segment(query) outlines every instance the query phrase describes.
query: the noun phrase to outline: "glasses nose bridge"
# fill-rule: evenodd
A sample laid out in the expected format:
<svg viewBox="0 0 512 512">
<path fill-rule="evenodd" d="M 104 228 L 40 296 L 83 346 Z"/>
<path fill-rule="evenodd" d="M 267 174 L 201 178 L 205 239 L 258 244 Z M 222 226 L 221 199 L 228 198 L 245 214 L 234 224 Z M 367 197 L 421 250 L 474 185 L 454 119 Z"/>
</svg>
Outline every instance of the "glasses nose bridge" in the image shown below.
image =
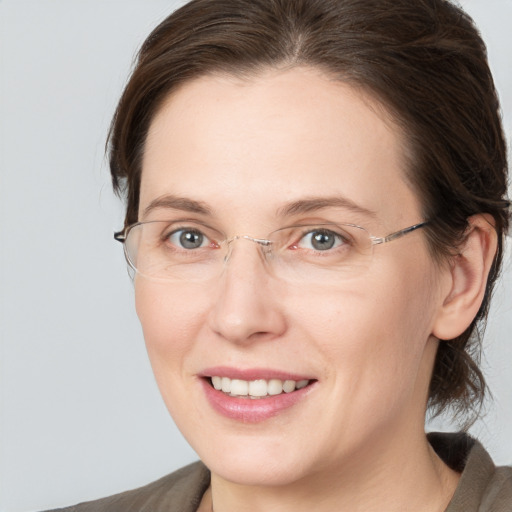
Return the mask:
<svg viewBox="0 0 512 512">
<path fill-rule="evenodd" d="M 256 244 L 261 249 L 261 253 L 265 256 L 270 256 L 273 242 L 268 239 L 253 237 L 249 235 L 236 235 L 226 240 L 225 239 L 226 249 L 226 253 L 224 259 L 224 263 L 228 262 L 231 256 L 233 249 L 233 242 L 237 240 L 247 240 Z"/>
</svg>

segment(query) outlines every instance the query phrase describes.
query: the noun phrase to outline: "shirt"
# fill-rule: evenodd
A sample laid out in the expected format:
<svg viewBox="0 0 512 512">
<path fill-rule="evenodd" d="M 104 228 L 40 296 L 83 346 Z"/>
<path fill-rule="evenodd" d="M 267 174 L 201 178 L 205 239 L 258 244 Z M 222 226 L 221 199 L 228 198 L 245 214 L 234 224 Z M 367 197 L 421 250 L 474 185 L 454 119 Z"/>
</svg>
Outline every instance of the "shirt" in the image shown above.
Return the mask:
<svg viewBox="0 0 512 512">
<path fill-rule="evenodd" d="M 480 443 L 463 432 L 456 434 L 432 433 L 427 436 L 435 451 L 448 466 L 462 474 L 454 495 L 445 512 L 512 512 L 512 467 L 496 467 L 489 455 Z M 62 512 L 196 512 L 203 495 L 210 483 L 210 472 L 201 462 L 196 462 L 143 487 L 118 494 L 98 500 L 88 502 L 58 510 Z"/>
</svg>

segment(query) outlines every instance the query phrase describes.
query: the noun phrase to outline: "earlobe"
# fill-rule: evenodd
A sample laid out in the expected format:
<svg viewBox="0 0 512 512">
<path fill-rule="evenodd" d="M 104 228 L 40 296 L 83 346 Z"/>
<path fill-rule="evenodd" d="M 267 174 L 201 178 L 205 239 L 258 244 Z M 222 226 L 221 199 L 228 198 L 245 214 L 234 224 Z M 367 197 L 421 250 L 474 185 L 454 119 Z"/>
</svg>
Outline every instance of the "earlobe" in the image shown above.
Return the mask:
<svg viewBox="0 0 512 512">
<path fill-rule="evenodd" d="M 468 234 L 457 255 L 452 258 L 447 277 L 450 281 L 449 291 L 444 298 L 436 318 L 432 334 L 441 340 L 453 339 L 463 333 L 477 315 L 483 300 L 486 288 L 488 275 L 493 262 L 497 247 L 497 236 L 494 226 L 493 218 L 487 214 L 478 214 L 469 218 Z"/>
</svg>

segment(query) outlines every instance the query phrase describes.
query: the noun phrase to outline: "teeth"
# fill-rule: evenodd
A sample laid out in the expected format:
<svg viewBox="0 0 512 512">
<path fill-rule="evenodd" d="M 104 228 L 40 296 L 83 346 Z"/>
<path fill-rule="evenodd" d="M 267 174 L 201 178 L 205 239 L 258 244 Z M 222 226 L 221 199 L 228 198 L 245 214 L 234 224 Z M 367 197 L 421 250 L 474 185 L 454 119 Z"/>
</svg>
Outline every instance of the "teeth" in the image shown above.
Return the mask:
<svg viewBox="0 0 512 512">
<path fill-rule="evenodd" d="M 268 382 L 267 391 L 268 395 L 277 395 L 282 393 L 283 392 L 283 388 L 282 381 L 277 379 L 273 379 Z"/>
<path fill-rule="evenodd" d="M 267 388 L 268 386 L 266 381 L 264 380 L 256 380 L 254 381 L 250 381 L 248 384 L 248 394 L 255 397 L 262 397 L 267 395 Z"/>
<path fill-rule="evenodd" d="M 286 380 L 283 384 L 283 390 L 285 393 L 289 393 L 294 391 L 295 389 L 296 382 L 291 380 Z"/>
<path fill-rule="evenodd" d="M 227 377 L 211 376 L 211 383 L 216 390 L 220 390 L 232 396 L 254 398 L 261 398 L 268 395 L 273 396 L 283 393 L 290 393 L 296 390 L 302 389 L 308 385 L 309 380 L 299 380 L 301 381 L 287 380 L 283 381 L 278 379 L 265 380 L 261 379 L 251 381 L 247 381 L 239 379 L 231 379 Z"/>
<path fill-rule="evenodd" d="M 221 390 L 222 388 L 222 378 L 217 376 L 211 378 L 212 382 L 213 385 L 216 390 Z"/>
<path fill-rule="evenodd" d="M 248 395 L 249 393 L 249 384 L 247 381 L 239 380 L 232 380 L 231 382 L 230 393 L 234 395 Z"/>
<path fill-rule="evenodd" d="M 222 391 L 226 393 L 230 393 L 231 389 L 231 379 L 227 378 L 228 377 L 223 377 L 221 381 L 221 387 Z"/>
<path fill-rule="evenodd" d="M 302 381 L 298 381 L 296 385 L 296 389 L 301 389 L 305 387 L 306 387 L 309 382 L 308 380 L 300 380 Z"/>
</svg>

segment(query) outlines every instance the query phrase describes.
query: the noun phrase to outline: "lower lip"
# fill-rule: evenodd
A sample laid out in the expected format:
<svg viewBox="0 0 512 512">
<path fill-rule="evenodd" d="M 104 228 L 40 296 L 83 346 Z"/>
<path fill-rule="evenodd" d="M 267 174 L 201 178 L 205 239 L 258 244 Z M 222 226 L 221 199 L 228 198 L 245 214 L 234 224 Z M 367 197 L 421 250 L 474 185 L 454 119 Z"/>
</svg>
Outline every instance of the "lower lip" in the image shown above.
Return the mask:
<svg viewBox="0 0 512 512">
<path fill-rule="evenodd" d="M 203 379 L 201 380 L 207 398 L 213 409 L 225 417 L 245 423 L 258 423 L 264 421 L 277 415 L 283 411 L 293 406 L 306 397 L 312 389 L 315 383 L 313 383 L 299 390 L 294 391 L 290 393 L 284 393 L 257 399 L 232 397 L 216 389 L 210 384 L 209 379 Z"/>
</svg>

